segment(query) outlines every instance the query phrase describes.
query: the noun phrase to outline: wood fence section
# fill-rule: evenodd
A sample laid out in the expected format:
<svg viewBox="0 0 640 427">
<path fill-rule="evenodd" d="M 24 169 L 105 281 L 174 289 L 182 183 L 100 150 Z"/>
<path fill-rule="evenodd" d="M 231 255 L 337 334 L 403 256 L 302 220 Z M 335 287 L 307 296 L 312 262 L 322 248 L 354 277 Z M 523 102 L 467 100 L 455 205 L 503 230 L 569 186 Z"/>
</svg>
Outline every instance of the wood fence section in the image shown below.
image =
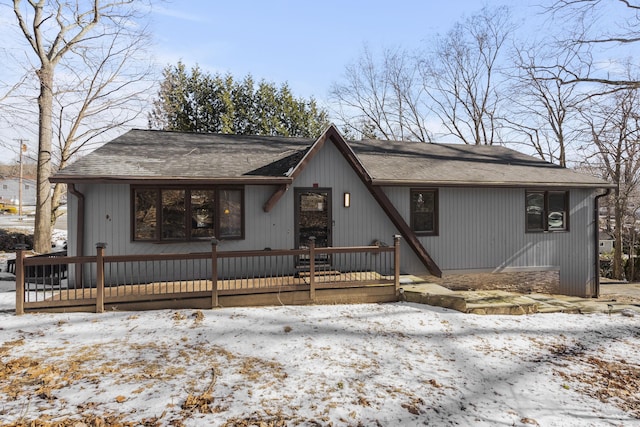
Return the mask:
<svg viewBox="0 0 640 427">
<path fill-rule="evenodd" d="M 324 304 L 397 301 L 400 273 L 400 251 L 399 236 L 394 236 L 394 246 L 371 246 L 319 248 L 311 238 L 308 249 L 294 249 L 247 251 L 218 251 L 219 242 L 213 238 L 211 252 L 149 255 L 105 255 L 106 243 L 96 243 L 96 255 L 79 257 L 26 257 L 23 248 L 18 248 L 16 255 L 16 315 L 30 311 L 75 311 L 136 310 L 174 308 L 211 308 L 229 306 Z"/>
</svg>

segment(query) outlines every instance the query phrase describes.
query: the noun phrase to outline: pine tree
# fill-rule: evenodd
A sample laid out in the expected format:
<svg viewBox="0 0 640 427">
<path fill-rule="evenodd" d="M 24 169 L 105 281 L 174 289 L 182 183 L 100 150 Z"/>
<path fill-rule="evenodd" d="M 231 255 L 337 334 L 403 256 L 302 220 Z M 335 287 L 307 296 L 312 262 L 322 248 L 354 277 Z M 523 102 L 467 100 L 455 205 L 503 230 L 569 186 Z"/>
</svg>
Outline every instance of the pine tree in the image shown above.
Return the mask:
<svg viewBox="0 0 640 427">
<path fill-rule="evenodd" d="M 248 74 L 242 81 L 237 81 L 229 74 L 225 75 L 204 73 L 197 65 L 187 72 L 183 63 L 179 62 L 176 66 L 167 66 L 163 71 L 163 78 L 153 110 L 149 115 L 149 127 L 157 129 L 183 131 L 302 137 L 317 137 L 328 122 L 328 115 L 326 111 L 318 107 L 315 100 L 295 97 L 286 83 L 279 86 L 263 80 L 256 85 L 252 76 Z"/>
</svg>

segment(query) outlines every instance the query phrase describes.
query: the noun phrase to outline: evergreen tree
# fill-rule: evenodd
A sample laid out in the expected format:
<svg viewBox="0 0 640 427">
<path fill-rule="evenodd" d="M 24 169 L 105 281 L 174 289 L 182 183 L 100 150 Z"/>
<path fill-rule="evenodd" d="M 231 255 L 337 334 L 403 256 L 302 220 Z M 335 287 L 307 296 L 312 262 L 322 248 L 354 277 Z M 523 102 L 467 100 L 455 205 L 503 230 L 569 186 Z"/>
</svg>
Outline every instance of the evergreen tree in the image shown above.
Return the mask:
<svg viewBox="0 0 640 427">
<path fill-rule="evenodd" d="M 280 86 L 262 80 L 256 85 L 251 75 L 247 75 L 243 80 L 237 81 L 229 74 L 225 75 L 204 73 L 197 65 L 187 72 L 183 63 L 179 62 L 176 66 L 168 66 L 163 71 L 163 79 L 152 111 L 149 115 L 149 128 L 183 131 L 302 137 L 317 137 L 329 121 L 326 111 L 318 107 L 314 99 L 295 98 L 286 82 Z"/>
</svg>

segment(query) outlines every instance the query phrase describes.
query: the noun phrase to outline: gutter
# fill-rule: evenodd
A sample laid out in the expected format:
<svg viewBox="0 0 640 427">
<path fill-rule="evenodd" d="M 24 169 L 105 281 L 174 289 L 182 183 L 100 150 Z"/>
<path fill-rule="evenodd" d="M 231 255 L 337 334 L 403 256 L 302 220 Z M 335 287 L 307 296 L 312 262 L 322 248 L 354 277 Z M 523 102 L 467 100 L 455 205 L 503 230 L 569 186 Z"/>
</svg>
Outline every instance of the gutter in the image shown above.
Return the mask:
<svg viewBox="0 0 640 427">
<path fill-rule="evenodd" d="M 594 298 L 598 298 L 600 294 L 600 273 L 599 250 L 599 199 L 603 197 L 608 196 L 611 192 L 611 188 L 607 188 L 604 194 L 600 194 L 595 196 L 594 201 L 594 235 L 595 269 L 595 291 L 592 297 Z"/>
<path fill-rule="evenodd" d="M 448 181 L 426 180 L 398 180 L 372 179 L 372 185 L 377 186 L 393 187 L 396 186 L 408 187 L 412 186 L 417 187 L 437 187 L 468 188 L 547 188 L 576 189 L 588 189 L 615 188 L 615 186 L 607 187 L 607 185 L 602 183 L 581 183 L 559 182 L 536 182 L 514 181 Z"/>
</svg>

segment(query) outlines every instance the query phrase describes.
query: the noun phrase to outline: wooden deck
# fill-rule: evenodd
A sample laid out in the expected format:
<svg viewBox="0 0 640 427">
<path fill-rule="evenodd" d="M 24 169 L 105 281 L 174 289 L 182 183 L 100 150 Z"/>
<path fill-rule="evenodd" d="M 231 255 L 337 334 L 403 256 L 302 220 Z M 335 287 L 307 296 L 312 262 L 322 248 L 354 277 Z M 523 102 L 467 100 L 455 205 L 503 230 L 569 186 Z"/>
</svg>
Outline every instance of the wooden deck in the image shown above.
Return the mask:
<svg viewBox="0 0 640 427">
<path fill-rule="evenodd" d="M 347 281 L 321 280 L 315 286 L 315 298 L 311 299 L 308 278 L 257 278 L 249 281 L 243 280 L 245 287 L 238 287 L 235 280 L 218 280 L 218 303 L 215 307 L 212 303 L 213 281 L 203 280 L 187 282 L 171 282 L 134 285 L 110 286 L 104 288 L 104 310 L 142 310 L 168 308 L 191 308 L 206 309 L 218 307 L 324 304 L 392 302 L 397 300 L 397 294 L 393 280 L 374 272 L 365 273 L 358 273 L 354 275 L 370 277 L 368 281 Z M 34 311 L 59 312 L 64 311 L 95 311 L 98 294 L 98 288 L 62 289 L 39 301 L 23 303 L 25 312 Z M 353 278 L 354 274 L 347 273 L 340 276 Z"/>
<path fill-rule="evenodd" d="M 392 247 L 325 248 L 321 250 L 333 253 L 335 258 L 340 254 L 365 253 L 377 255 L 371 259 L 380 260 L 383 253 L 389 254 L 391 261 L 376 267 L 386 271 L 392 265 L 392 274 L 382 274 L 377 271 L 354 266 L 348 271 L 340 271 L 323 266 L 318 270 L 312 261 L 309 270 L 288 275 L 266 270 L 257 278 L 242 274 L 224 278 L 224 260 L 235 258 L 241 260 L 250 257 L 301 256 L 301 250 L 223 252 L 219 253 L 175 254 L 124 256 L 104 256 L 104 247 L 98 247 L 98 254 L 94 257 L 64 257 L 36 259 L 26 258 L 21 254 L 16 258 L 16 313 L 39 311 L 57 312 L 76 311 L 137 310 L 176 308 L 195 308 L 200 309 L 237 306 L 291 305 L 386 302 L 397 301 L 399 284 L 399 244 Z M 208 273 L 200 277 L 218 277 L 217 280 L 187 278 L 180 280 L 163 280 L 128 282 L 113 282 L 123 278 L 118 272 L 117 263 L 160 263 L 165 272 L 172 262 L 190 262 L 194 260 L 205 261 L 202 265 L 214 266 Z M 41 271 L 58 271 L 60 265 L 65 265 L 72 272 L 84 265 L 85 273 L 90 272 L 93 279 L 80 282 L 80 286 L 74 287 L 73 280 L 55 281 L 51 280 L 31 281 L 23 273 L 38 265 L 51 266 Z"/>
</svg>

